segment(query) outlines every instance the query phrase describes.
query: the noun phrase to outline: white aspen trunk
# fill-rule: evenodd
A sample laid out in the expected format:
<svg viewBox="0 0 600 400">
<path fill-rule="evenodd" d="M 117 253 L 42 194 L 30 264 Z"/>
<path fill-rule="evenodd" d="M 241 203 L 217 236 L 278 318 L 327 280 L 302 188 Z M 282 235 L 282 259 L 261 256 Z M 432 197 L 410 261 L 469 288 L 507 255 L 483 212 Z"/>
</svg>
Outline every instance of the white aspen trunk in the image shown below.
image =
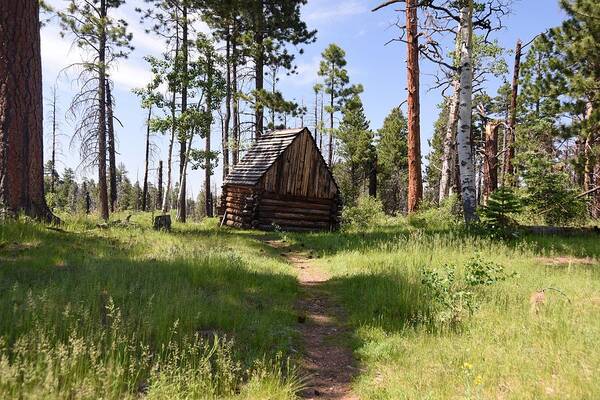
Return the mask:
<svg viewBox="0 0 600 400">
<path fill-rule="evenodd" d="M 471 54 L 472 5 L 471 1 L 467 1 L 461 9 L 460 14 L 460 21 L 461 25 L 460 34 L 460 79 L 459 110 L 457 140 L 457 145 L 462 199 L 465 222 L 468 223 L 479 220 L 476 213 L 477 196 L 473 154 L 471 139 L 472 95 L 472 82 L 473 78 Z"/>
<path fill-rule="evenodd" d="M 450 101 L 449 116 L 443 143 L 442 163 L 439 190 L 439 204 L 450 194 L 450 184 L 452 177 L 453 164 L 455 161 L 453 155 L 455 152 L 455 136 L 458 114 L 460 83 L 459 77 L 455 77 L 453 81 L 453 94 Z"/>
</svg>

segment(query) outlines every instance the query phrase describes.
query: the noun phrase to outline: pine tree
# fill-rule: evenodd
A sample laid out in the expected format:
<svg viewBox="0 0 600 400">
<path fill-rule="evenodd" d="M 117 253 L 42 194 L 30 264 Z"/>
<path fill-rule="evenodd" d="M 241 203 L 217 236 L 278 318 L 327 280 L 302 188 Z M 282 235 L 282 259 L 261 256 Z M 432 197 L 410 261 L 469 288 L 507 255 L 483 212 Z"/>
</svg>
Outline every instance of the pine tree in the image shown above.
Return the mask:
<svg viewBox="0 0 600 400">
<path fill-rule="evenodd" d="M 567 18 L 560 27 L 554 28 L 545 38 L 552 45 L 553 57 L 551 66 L 554 71 L 554 77 L 562 77 L 554 82 L 559 88 L 564 100 L 562 108 L 573 116 L 573 122 L 569 128 L 573 131 L 577 131 L 582 148 L 581 155 L 583 190 L 587 191 L 591 190 L 596 186 L 600 186 L 600 177 L 596 172 L 600 170 L 600 99 L 598 95 L 600 91 L 600 46 L 598 38 L 600 37 L 600 3 L 593 0 L 561 0 L 561 6 L 567 14 Z M 591 212 L 594 217 L 600 216 L 600 191 L 596 191 Z"/>
<path fill-rule="evenodd" d="M 380 190 L 379 191 L 384 208 L 387 213 L 393 214 L 406 211 L 408 154 L 407 141 L 407 121 L 399 106 L 393 108 L 384 120 L 382 127 L 378 130 L 377 157 L 377 163 L 379 183 Z"/>
<path fill-rule="evenodd" d="M 254 77 L 255 87 L 253 93 L 255 113 L 255 138 L 259 138 L 262 134 L 264 129 L 264 97 L 264 68 L 271 66 L 279 66 L 287 70 L 291 69 L 295 56 L 288 50 L 292 46 L 298 46 L 314 42 L 316 31 L 309 29 L 301 17 L 301 6 L 306 4 L 308 0 L 271 1 L 261 0 L 248 0 L 243 3 L 242 14 L 247 35 L 243 38 L 246 53 L 251 57 L 254 63 Z"/>
<path fill-rule="evenodd" d="M 370 169 L 375 159 L 376 155 L 373 132 L 369 129 L 369 123 L 365 115 L 363 105 L 359 96 L 355 94 L 344 106 L 343 111 L 343 117 L 338 130 L 338 137 L 340 142 L 339 153 L 341 161 L 335 170 L 340 177 L 344 199 L 347 204 L 354 204 L 358 198 L 364 191 L 365 184 L 368 180 L 370 175 Z"/>
<path fill-rule="evenodd" d="M 337 112 L 341 111 L 345 104 L 351 96 L 360 94 L 363 90 L 361 85 L 349 85 L 349 78 L 346 68 L 345 51 L 335 44 L 331 44 L 321 53 L 322 59 L 318 73 L 323 79 L 323 84 L 324 92 L 328 95 L 329 100 L 325 110 L 329 115 L 329 128 L 328 133 L 329 137 L 328 156 L 328 164 L 332 167 L 333 161 L 334 116 Z"/>
<path fill-rule="evenodd" d="M 73 113 L 81 112 L 79 124 L 75 132 L 81 143 L 81 154 L 86 164 L 98 164 L 98 182 L 100 215 L 102 219 L 107 220 L 109 215 L 108 189 L 106 176 L 107 166 L 107 95 L 106 90 L 111 66 L 117 60 L 126 56 L 134 48 L 130 45 L 132 36 L 127 30 L 127 23 L 123 20 L 118 20 L 111 16 L 109 12 L 123 5 L 124 0 L 69 0 L 68 7 L 59 13 L 63 30 L 73 36 L 75 44 L 83 49 L 90 58 L 74 65 L 82 70 L 81 90 L 73 99 L 71 109 Z"/>
</svg>

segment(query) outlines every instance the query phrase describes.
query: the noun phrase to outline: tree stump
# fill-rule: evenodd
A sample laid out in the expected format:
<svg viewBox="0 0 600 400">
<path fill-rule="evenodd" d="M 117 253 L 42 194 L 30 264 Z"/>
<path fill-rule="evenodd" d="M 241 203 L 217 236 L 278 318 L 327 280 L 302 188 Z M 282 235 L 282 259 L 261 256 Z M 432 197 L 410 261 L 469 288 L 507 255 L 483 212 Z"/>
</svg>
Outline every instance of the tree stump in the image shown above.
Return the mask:
<svg viewBox="0 0 600 400">
<path fill-rule="evenodd" d="M 170 231 L 171 229 L 171 216 L 169 215 L 159 215 L 154 218 L 154 222 L 153 226 L 155 230 L 161 230 Z"/>
</svg>

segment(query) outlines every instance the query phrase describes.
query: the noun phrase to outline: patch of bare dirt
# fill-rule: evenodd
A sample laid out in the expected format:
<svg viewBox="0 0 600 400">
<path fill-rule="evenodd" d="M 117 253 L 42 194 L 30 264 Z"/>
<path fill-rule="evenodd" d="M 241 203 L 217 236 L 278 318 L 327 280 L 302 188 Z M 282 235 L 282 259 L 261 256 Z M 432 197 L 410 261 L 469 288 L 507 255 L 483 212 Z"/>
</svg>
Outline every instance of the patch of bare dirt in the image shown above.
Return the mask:
<svg viewBox="0 0 600 400">
<path fill-rule="evenodd" d="M 280 241 L 267 241 L 270 246 L 283 250 L 281 255 L 298 269 L 298 279 L 303 293 L 297 305 L 299 316 L 299 328 L 304 344 L 304 355 L 302 367 L 307 376 L 306 387 L 301 396 L 306 399 L 359 400 L 356 396 L 352 394 L 350 386 L 352 380 L 358 371 L 355 364 L 351 349 L 343 344 L 348 332 L 340 322 L 343 318 L 343 311 L 340 306 L 334 303 L 324 286 L 330 277 L 323 271 L 314 265 L 311 260 L 301 253 L 289 251 L 286 244 Z"/>
</svg>

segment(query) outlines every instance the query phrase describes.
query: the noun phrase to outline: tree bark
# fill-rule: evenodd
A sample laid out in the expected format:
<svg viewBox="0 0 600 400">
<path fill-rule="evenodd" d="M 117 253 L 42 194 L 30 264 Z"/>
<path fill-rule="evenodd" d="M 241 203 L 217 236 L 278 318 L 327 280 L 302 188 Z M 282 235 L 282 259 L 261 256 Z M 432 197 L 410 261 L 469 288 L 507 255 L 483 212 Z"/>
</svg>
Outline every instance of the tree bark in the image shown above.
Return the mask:
<svg viewBox="0 0 600 400">
<path fill-rule="evenodd" d="M 319 138 L 319 149 L 322 153 L 323 147 L 323 140 L 324 120 L 324 96 L 322 91 L 321 93 L 320 116 L 320 126 L 321 128 Z"/>
<path fill-rule="evenodd" d="M 181 102 L 181 113 L 185 114 L 187 110 L 188 84 L 188 12 L 186 3 L 184 1 L 182 8 L 182 41 L 181 45 L 182 57 L 182 69 Z M 186 206 L 186 167 L 187 163 L 186 156 L 187 152 L 186 149 L 187 137 L 188 131 L 180 133 L 179 141 L 180 145 L 180 182 L 177 212 L 177 221 L 182 222 L 186 222 L 187 213 Z"/>
<path fill-rule="evenodd" d="M 473 159 L 474 161 L 471 137 L 472 97 L 472 82 L 473 78 L 471 54 L 472 36 L 472 2 L 470 1 L 466 5 L 461 8 L 460 13 L 461 28 L 460 41 L 460 80 L 459 113 L 457 140 L 458 157 L 460 176 L 461 196 L 465 221 L 467 224 L 478 220 L 476 210 L 477 198 L 474 166 Z"/>
<path fill-rule="evenodd" d="M 483 203 L 486 204 L 488 199 L 492 192 L 496 190 L 498 186 L 498 160 L 497 156 L 498 148 L 498 129 L 499 125 L 498 122 L 491 121 L 486 124 L 484 151 L 483 176 Z"/>
<path fill-rule="evenodd" d="M 106 138 L 106 39 L 106 15 L 107 11 L 106 0 L 101 0 L 100 4 L 101 24 L 99 43 L 98 74 L 99 82 L 98 89 L 99 93 L 98 97 L 99 105 L 98 138 L 98 184 L 99 200 L 100 216 L 103 220 L 107 221 L 109 217 L 109 210 L 106 173 L 106 157 L 107 153 Z"/>
<path fill-rule="evenodd" d="M 231 55 L 230 46 L 231 40 L 230 29 L 228 25 L 226 36 L 226 87 L 225 110 L 222 150 L 223 158 L 223 179 L 225 179 L 229 173 L 229 128 L 231 116 Z"/>
<path fill-rule="evenodd" d="M 318 126 L 319 123 L 318 118 L 318 91 L 315 90 L 315 94 L 314 113 L 314 137 L 315 143 L 317 143 L 318 131 L 319 131 Z"/>
<path fill-rule="evenodd" d="M 0 207 L 5 208 L 9 214 L 23 213 L 31 217 L 49 222 L 58 220 L 49 210 L 44 197 L 43 142 L 43 112 L 39 9 L 39 2 L 35 0 L 7 0 L 0 3 Z"/>
<path fill-rule="evenodd" d="M 262 0 L 257 1 L 259 9 L 256 13 L 256 18 L 254 38 L 256 47 L 256 53 L 254 57 L 255 65 L 255 91 L 257 95 L 264 90 L 264 51 L 263 47 L 264 43 L 264 34 L 263 29 L 264 22 L 263 7 Z M 255 108 L 255 140 L 258 140 L 261 136 L 263 132 L 263 112 L 264 112 L 262 104 L 258 101 L 256 101 Z"/>
<path fill-rule="evenodd" d="M 205 183 L 204 187 L 205 191 L 205 197 L 206 217 L 213 217 L 212 199 L 211 188 L 211 175 L 210 160 L 209 155 L 211 150 L 210 131 L 210 126 L 206 136 L 205 143 L 205 150 L 207 155 L 206 159 L 205 178 Z"/>
<path fill-rule="evenodd" d="M 158 174 L 157 190 L 156 203 L 156 209 L 160 209 L 162 200 L 163 192 L 163 161 L 161 160 L 159 161 Z"/>
<path fill-rule="evenodd" d="M 504 156 L 503 174 L 504 178 L 508 178 L 511 185 L 516 183 L 513 178 L 514 172 L 514 167 L 513 162 L 515 154 L 515 150 L 514 146 L 515 142 L 516 114 L 518 90 L 522 42 L 519 39 L 516 44 L 513 76 L 510 109 L 509 115 L 508 128 L 506 132 L 507 137 L 506 141 L 507 149 Z"/>
<path fill-rule="evenodd" d="M 233 126 L 233 132 L 232 130 L 233 137 L 232 162 L 235 167 L 239 161 L 239 144 L 240 140 L 239 125 L 239 106 L 237 92 L 238 88 L 237 79 L 237 40 L 238 34 L 236 21 L 234 20 L 231 48 L 232 62 L 231 69 L 232 67 L 232 92 Z"/>
<path fill-rule="evenodd" d="M 332 62 L 332 72 L 330 94 L 330 128 L 329 132 L 328 159 L 328 164 L 330 168 L 332 167 L 333 157 L 333 145 L 334 123 L 334 92 L 335 70 L 335 66 Z"/>
<path fill-rule="evenodd" d="M 50 191 L 55 194 L 55 184 L 56 179 L 55 175 L 56 167 L 56 156 L 57 134 L 57 99 L 56 86 L 54 86 L 52 90 L 52 149 L 51 156 L 50 187 Z"/>
<path fill-rule="evenodd" d="M 460 85 L 460 81 L 457 76 L 453 81 L 453 94 L 450 103 L 448 121 L 444 138 L 443 145 L 442 164 L 438 198 L 440 203 L 449 195 L 452 180 L 453 168 L 455 161 L 454 155 L 456 151 L 455 135 L 458 117 L 458 112 Z"/>
<path fill-rule="evenodd" d="M 144 175 L 142 195 L 142 211 L 147 211 L 148 193 L 148 177 L 149 167 L 150 145 L 150 121 L 152 114 L 152 108 L 150 107 L 148 108 L 147 127 L 145 149 L 145 158 Z"/>
<path fill-rule="evenodd" d="M 207 123 L 205 147 L 206 156 L 205 167 L 205 197 L 206 217 L 213 217 L 212 197 L 210 183 L 211 185 L 211 166 L 210 162 L 211 144 L 212 109 L 212 92 L 211 94 L 213 78 L 212 72 L 213 68 L 212 60 L 209 57 L 207 60 L 209 64 L 209 73 L 207 79 L 209 89 L 206 94 L 206 105 L 207 111 L 210 115 Z"/>
<path fill-rule="evenodd" d="M 407 55 L 408 109 L 408 133 L 407 137 L 408 147 L 408 204 L 407 209 L 409 213 L 416 212 L 421 201 L 423 193 L 422 184 L 420 137 L 420 125 L 419 120 L 420 116 L 419 81 L 418 40 L 417 27 L 418 23 L 417 16 L 417 0 L 406 0 L 406 9 Z"/>
<path fill-rule="evenodd" d="M 116 207 L 118 194 L 117 193 L 116 164 L 116 144 L 114 130 L 114 118 L 113 109 L 112 94 L 110 86 L 110 82 L 107 81 L 106 85 L 107 125 L 108 148 L 109 164 L 109 199 L 110 211 L 114 212 Z"/>
<path fill-rule="evenodd" d="M 368 167 L 369 168 L 368 183 L 368 192 L 370 196 L 375 198 L 377 195 L 377 159 L 376 155 L 370 159 Z"/>
<path fill-rule="evenodd" d="M 171 115 L 173 120 L 171 130 L 171 136 L 169 142 L 167 158 L 167 179 L 165 191 L 162 204 L 162 213 L 168 213 L 170 206 L 170 199 L 172 187 L 172 162 L 173 148 L 176 132 L 175 113 L 176 92 L 174 88 L 172 94 Z"/>
</svg>

